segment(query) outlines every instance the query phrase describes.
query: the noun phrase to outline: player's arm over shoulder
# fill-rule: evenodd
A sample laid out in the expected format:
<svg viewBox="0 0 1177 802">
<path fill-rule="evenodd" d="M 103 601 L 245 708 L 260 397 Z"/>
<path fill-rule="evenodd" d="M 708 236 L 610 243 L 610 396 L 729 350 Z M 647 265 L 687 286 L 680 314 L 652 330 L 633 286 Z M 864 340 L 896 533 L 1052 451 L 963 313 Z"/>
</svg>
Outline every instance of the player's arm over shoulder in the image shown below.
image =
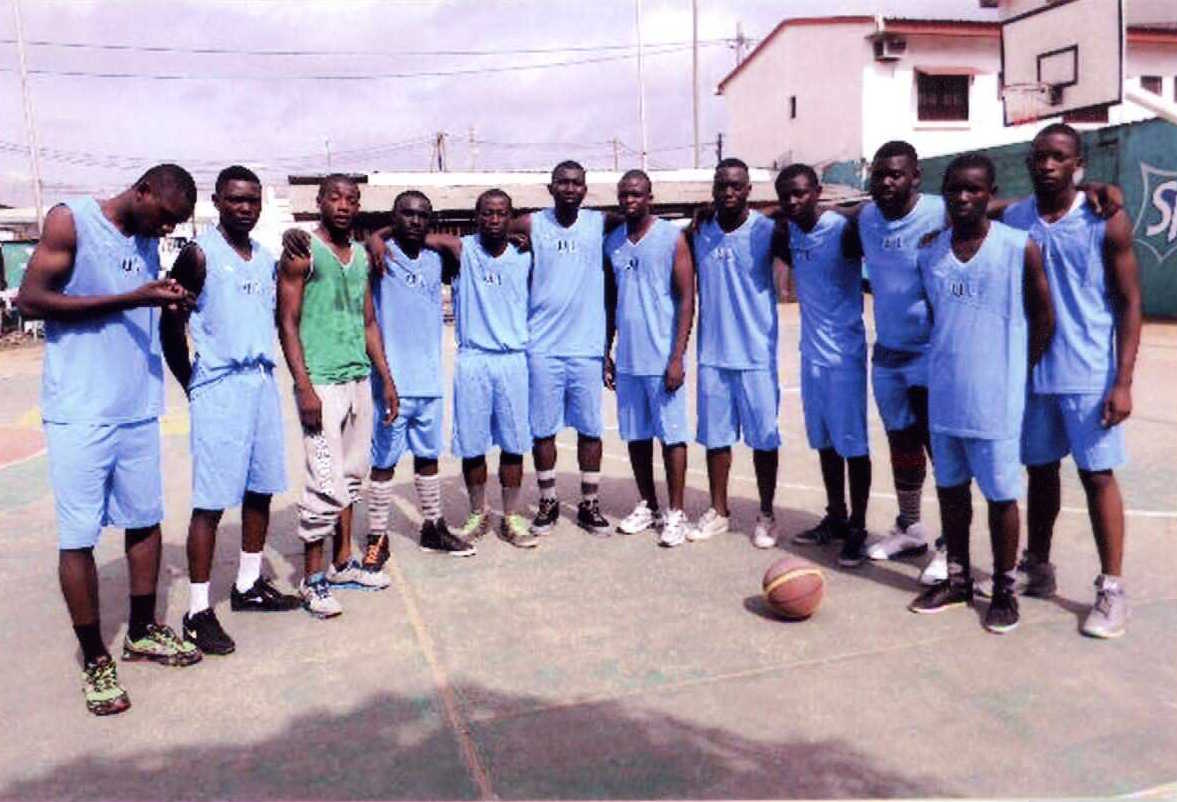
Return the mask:
<svg viewBox="0 0 1177 802">
<path fill-rule="evenodd" d="M 45 219 L 41 238 L 30 259 L 17 296 L 14 302 L 24 318 L 43 318 L 50 309 L 46 304 L 48 294 L 58 293 L 63 285 L 69 280 L 76 252 L 76 230 L 72 213 L 66 205 L 58 205 L 51 209 Z"/>
<path fill-rule="evenodd" d="M 205 255 L 200 245 L 194 241 L 188 243 L 181 251 L 171 269 L 170 274 L 179 284 L 195 296 L 201 293 L 206 277 L 207 265 Z"/>
</svg>

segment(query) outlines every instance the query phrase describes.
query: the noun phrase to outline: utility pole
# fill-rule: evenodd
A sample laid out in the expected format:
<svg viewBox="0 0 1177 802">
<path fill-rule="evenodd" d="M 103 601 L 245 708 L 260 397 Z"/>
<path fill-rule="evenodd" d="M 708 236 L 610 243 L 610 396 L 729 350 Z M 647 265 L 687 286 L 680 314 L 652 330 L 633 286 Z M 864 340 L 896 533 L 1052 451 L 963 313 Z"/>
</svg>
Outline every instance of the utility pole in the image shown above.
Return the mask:
<svg viewBox="0 0 1177 802">
<path fill-rule="evenodd" d="M 648 137 L 645 102 L 645 89 L 643 67 L 642 7 L 642 0 L 635 0 L 636 27 L 638 44 L 637 57 L 637 66 L 639 90 L 639 120 L 641 131 L 641 142 L 640 163 L 642 171 L 647 169 L 648 155 Z"/>
<path fill-rule="evenodd" d="M 325 138 L 324 141 L 327 171 L 332 173 L 332 158 L 330 146 L 330 140 Z"/>
<path fill-rule="evenodd" d="M 435 165 L 438 172 L 446 172 L 445 141 L 446 135 L 444 131 L 438 131 L 435 137 L 431 159 L 430 171 L 432 172 Z"/>
<path fill-rule="evenodd" d="M 19 57 L 19 66 L 26 138 L 29 150 L 30 165 L 32 173 L 32 186 L 35 210 L 35 229 L 38 236 L 40 235 L 44 209 L 39 158 L 39 143 L 35 126 L 28 84 L 26 55 L 22 19 L 19 0 L 12 0 Z"/>
<path fill-rule="evenodd" d="M 693 126 L 693 166 L 697 169 L 700 165 L 699 116 L 698 52 L 698 0 L 692 0 L 692 104 Z"/>
<path fill-rule="evenodd" d="M 744 34 L 741 21 L 737 21 L 736 36 L 735 42 L 736 64 L 738 66 L 742 63 L 744 56 L 744 49 L 748 41 Z"/>
<path fill-rule="evenodd" d="M 619 163 L 620 165 L 619 156 L 619 141 L 617 137 L 614 137 L 611 141 L 612 147 L 613 165 L 613 169 L 615 172 L 619 171 Z"/>
<path fill-rule="evenodd" d="M 469 161 L 470 165 L 470 171 L 473 172 L 476 170 L 478 151 L 475 135 L 475 129 L 473 125 L 470 125 L 468 132 L 468 139 L 470 155 Z"/>
<path fill-rule="evenodd" d="M 722 161 L 723 157 L 723 132 L 717 132 L 716 153 L 717 162 Z"/>
</svg>

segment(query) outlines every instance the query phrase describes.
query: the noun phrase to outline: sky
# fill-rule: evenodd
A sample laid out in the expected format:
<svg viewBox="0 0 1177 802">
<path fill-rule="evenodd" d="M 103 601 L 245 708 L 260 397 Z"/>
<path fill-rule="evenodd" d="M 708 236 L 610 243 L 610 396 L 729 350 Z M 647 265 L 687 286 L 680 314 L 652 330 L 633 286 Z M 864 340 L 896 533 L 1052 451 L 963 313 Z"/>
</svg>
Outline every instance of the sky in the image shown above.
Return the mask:
<svg viewBox="0 0 1177 802">
<path fill-rule="evenodd" d="M 204 196 L 220 168 L 236 161 L 256 169 L 266 183 L 282 183 L 291 174 L 314 173 L 332 170 L 428 170 L 435 135 L 445 131 L 448 169 L 547 169 L 563 158 L 577 158 L 591 170 L 613 167 L 613 138 L 619 141 L 621 168 L 637 166 L 640 143 L 634 0 L 399 0 L 336 2 L 281 0 L 204 0 L 157 2 L 133 0 L 19 0 L 27 49 L 30 99 L 39 143 L 46 204 L 80 193 L 110 194 L 124 187 L 153 162 L 175 161 L 191 169 Z M 735 65 L 734 38 L 739 24 L 746 36 L 759 41 L 784 17 L 855 13 L 995 19 L 974 0 L 698 0 L 700 51 L 700 135 L 703 167 L 715 164 L 714 141 L 725 125 L 723 104 L 714 87 Z M 684 167 L 692 165 L 690 0 L 641 0 L 650 167 Z M 6 1 L 0 12 L 0 204 L 21 205 L 32 203 L 13 10 Z"/>
</svg>

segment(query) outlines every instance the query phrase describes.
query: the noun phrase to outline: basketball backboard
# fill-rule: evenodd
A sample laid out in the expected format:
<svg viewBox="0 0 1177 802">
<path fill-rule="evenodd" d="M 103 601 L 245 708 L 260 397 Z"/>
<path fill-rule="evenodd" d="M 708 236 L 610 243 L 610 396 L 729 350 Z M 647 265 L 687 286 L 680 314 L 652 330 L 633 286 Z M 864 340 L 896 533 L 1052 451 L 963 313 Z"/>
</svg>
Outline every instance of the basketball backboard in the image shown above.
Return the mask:
<svg viewBox="0 0 1177 802">
<path fill-rule="evenodd" d="M 1008 0 L 1002 6 L 1001 62 L 1005 124 L 1010 126 L 1075 111 L 1122 102 L 1123 88 L 1124 32 L 1123 0 Z"/>
</svg>

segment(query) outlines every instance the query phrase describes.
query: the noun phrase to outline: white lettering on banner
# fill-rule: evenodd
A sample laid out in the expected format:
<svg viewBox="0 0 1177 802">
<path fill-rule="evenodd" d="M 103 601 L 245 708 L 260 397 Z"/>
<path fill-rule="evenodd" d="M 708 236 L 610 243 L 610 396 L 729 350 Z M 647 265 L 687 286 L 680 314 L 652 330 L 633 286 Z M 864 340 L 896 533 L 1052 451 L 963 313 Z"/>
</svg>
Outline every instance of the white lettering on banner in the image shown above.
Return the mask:
<svg viewBox="0 0 1177 802">
<path fill-rule="evenodd" d="M 1142 194 L 1141 205 L 1133 230 L 1135 240 L 1154 255 L 1159 262 L 1163 262 L 1177 250 L 1177 171 L 1162 169 L 1141 161 L 1142 183 Z"/>
</svg>

